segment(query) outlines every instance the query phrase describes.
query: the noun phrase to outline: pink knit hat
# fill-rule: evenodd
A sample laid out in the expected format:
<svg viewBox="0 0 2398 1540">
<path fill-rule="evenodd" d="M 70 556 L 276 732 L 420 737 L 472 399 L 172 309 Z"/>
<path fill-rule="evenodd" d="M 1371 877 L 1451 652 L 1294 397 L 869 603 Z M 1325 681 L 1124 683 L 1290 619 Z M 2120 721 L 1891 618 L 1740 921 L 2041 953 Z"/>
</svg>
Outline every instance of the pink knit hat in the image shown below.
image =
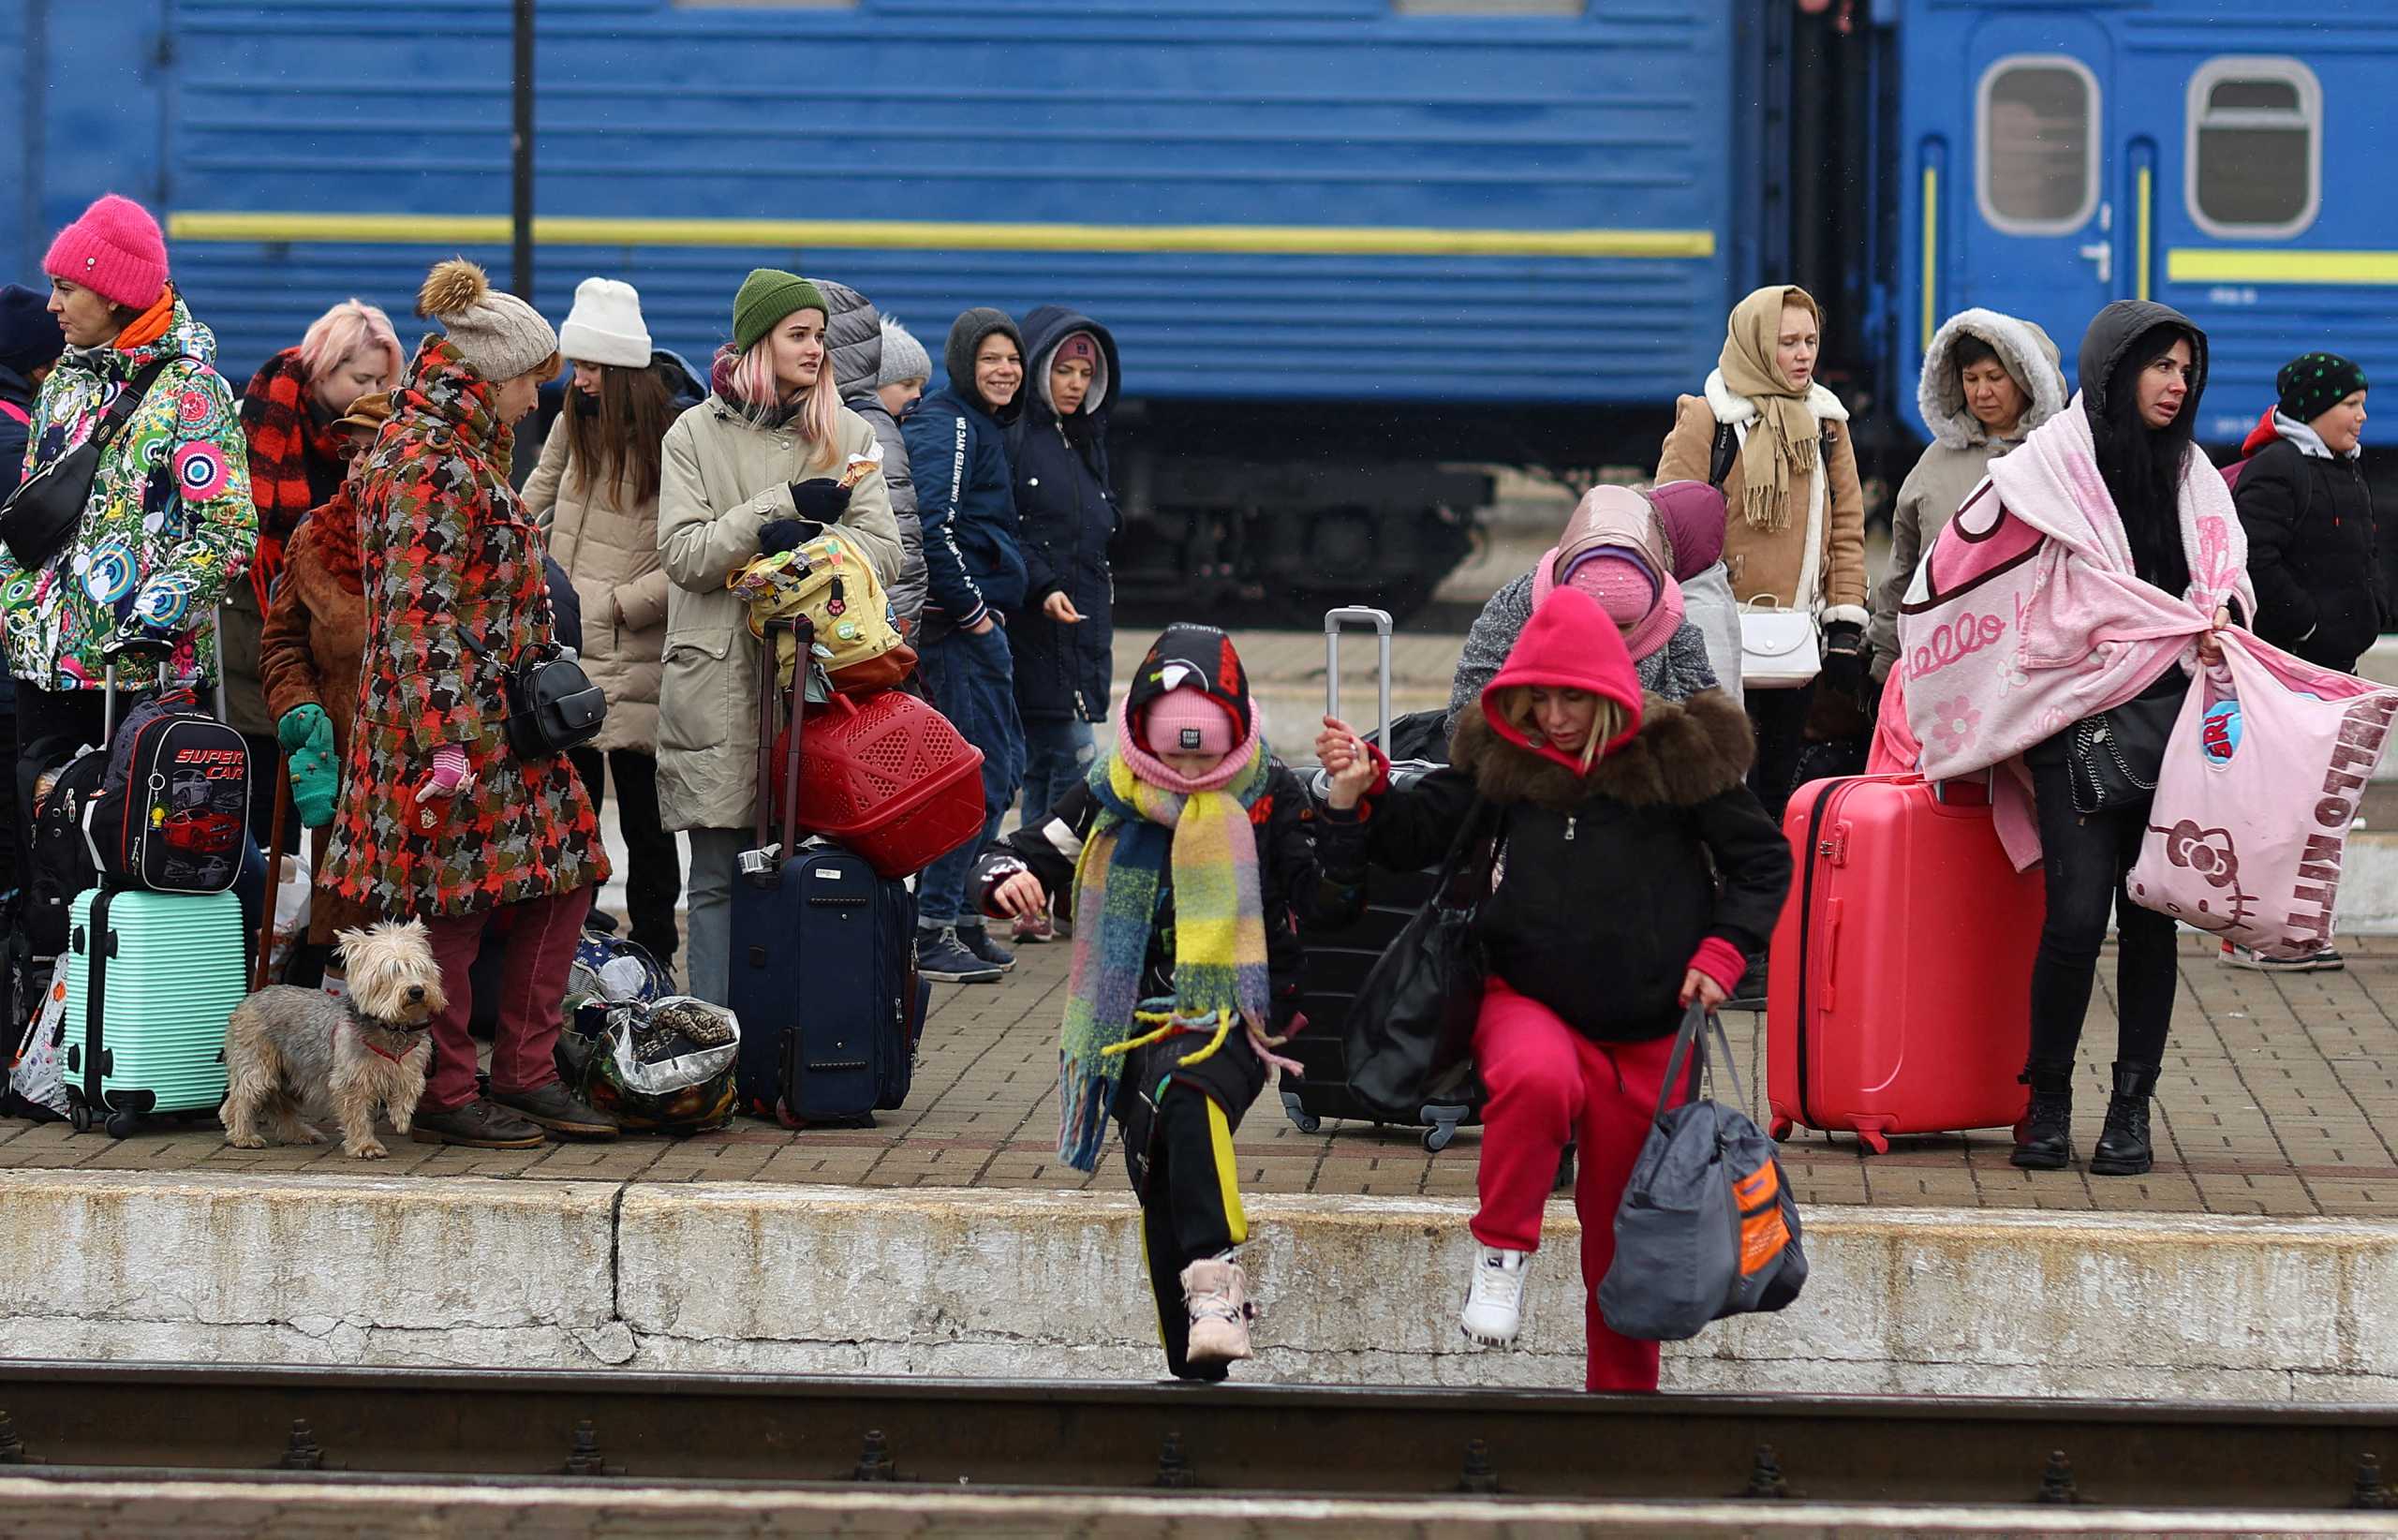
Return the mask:
<svg viewBox="0 0 2398 1540">
<path fill-rule="evenodd" d="M 1590 596 L 1620 629 L 1628 653 L 1636 662 L 1648 657 L 1668 643 L 1686 616 L 1681 588 L 1671 575 L 1652 572 L 1639 552 L 1627 546 L 1602 546 L 1585 552 L 1574 564 L 1562 585 L 1552 580 L 1557 553 L 1548 553 L 1535 569 L 1532 600 L 1535 609 L 1559 586 L 1569 587 Z"/>
<path fill-rule="evenodd" d="M 168 254 L 157 221 L 137 202 L 113 193 L 96 199 L 80 218 L 58 232 L 42 263 L 46 274 L 87 289 L 116 304 L 145 311 L 158 301 L 169 278 Z"/>
<path fill-rule="evenodd" d="M 1149 752 L 1161 756 L 1177 753 L 1230 754 L 1237 738 L 1235 721 L 1223 705 L 1194 684 L 1175 688 L 1149 703 L 1143 715 L 1143 742 Z"/>
</svg>

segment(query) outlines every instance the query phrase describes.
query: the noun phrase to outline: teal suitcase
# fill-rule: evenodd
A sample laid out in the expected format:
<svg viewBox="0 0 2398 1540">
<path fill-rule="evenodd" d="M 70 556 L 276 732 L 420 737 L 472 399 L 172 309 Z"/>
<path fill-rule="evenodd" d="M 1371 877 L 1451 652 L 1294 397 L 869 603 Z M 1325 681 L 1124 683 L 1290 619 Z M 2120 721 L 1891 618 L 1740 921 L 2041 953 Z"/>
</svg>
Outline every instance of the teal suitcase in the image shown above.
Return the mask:
<svg viewBox="0 0 2398 1540">
<path fill-rule="evenodd" d="M 242 900 L 232 891 L 202 895 L 99 889 L 77 896 L 70 911 L 62 1058 L 72 1125 L 80 1133 L 101 1121 L 117 1139 L 135 1133 L 143 1116 L 215 1112 L 228 1089 L 224 1047 L 229 1018 L 245 995 Z"/>
</svg>

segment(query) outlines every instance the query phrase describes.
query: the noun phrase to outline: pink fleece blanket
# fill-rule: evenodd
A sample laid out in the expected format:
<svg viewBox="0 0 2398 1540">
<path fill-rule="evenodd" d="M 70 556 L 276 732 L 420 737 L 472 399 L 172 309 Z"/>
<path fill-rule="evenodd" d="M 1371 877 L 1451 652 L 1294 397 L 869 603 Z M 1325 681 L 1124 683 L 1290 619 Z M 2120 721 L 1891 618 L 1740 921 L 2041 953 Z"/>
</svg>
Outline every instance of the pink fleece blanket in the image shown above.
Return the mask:
<svg viewBox="0 0 2398 1540">
<path fill-rule="evenodd" d="M 1961 508 L 1916 574 L 1901 611 L 1898 706 L 1929 779 L 1977 775 L 2007 763 L 2079 719 L 2130 701 L 2170 667 L 2185 666 L 2218 607 L 2235 597 L 2251 616 L 2256 601 L 2246 572 L 2246 542 L 2228 488 L 2194 448 L 2181 482 L 2177 511 L 2192 581 L 2186 594 L 2171 595 L 2137 577 L 2126 532 L 2097 467 L 2089 426 L 2078 396 L 2072 406 L 2034 431 L 2018 451 L 1991 463 L 1989 479 Z M 2037 857 L 2038 845 L 2022 776 L 2000 777 L 1998 828 L 2020 866 Z M 1901 741 L 1887 722 L 1877 748 L 1887 756 Z"/>
</svg>

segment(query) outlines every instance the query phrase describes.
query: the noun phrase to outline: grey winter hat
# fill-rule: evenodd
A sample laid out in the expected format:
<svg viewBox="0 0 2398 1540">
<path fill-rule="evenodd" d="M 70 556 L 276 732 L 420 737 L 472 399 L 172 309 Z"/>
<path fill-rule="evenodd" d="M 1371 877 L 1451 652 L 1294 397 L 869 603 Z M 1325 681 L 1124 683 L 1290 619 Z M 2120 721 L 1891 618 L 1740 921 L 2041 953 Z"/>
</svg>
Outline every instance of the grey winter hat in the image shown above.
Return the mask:
<svg viewBox="0 0 2398 1540">
<path fill-rule="evenodd" d="M 462 258 L 436 264 L 419 292 L 417 314 L 441 322 L 450 341 L 471 366 L 492 384 L 505 383 L 556 361 L 559 339 L 548 322 L 528 303 L 512 294 L 493 289 L 482 268 Z"/>
<path fill-rule="evenodd" d="M 882 345 L 881 364 L 874 384 L 878 386 L 929 379 L 931 369 L 929 355 L 922 344 L 896 318 L 884 315 L 881 319 Z"/>
</svg>

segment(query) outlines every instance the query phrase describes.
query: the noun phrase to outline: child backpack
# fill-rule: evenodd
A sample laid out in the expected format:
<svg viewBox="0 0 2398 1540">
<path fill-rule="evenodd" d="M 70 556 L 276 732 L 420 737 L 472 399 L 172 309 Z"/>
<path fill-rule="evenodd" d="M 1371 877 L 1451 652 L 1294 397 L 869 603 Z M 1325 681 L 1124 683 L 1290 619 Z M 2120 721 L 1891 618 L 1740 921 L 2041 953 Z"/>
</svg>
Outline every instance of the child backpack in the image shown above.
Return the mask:
<svg viewBox="0 0 2398 1540">
<path fill-rule="evenodd" d="M 825 671 L 834 689 L 848 693 L 864 693 L 899 684 L 912 673 L 918 658 L 901 635 L 895 612 L 875 571 L 846 532 L 836 526 L 793 549 L 753 559 L 730 580 L 729 586 L 748 601 L 750 634 L 763 641 L 769 621 L 812 620 L 811 656 Z M 777 686 L 789 685 L 798 648 L 792 629 L 778 628 L 775 638 Z"/>
<path fill-rule="evenodd" d="M 202 709 L 192 688 L 169 689 L 137 707 L 118 728 L 111 744 L 105 784 L 88 814 L 89 830 L 99 864 L 112 886 L 161 893 L 211 894 L 230 890 L 241 869 L 249 807 L 249 755 L 243 736 Z"/>
</svg>

